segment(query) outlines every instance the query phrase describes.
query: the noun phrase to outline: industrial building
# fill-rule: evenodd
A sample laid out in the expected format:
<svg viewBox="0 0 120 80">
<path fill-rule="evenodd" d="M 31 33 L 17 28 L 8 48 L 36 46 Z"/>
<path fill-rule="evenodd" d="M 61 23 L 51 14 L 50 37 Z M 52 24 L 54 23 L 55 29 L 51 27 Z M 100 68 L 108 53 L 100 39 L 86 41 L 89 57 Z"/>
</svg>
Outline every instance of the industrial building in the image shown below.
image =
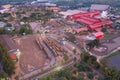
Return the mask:
<svg viewBox="0 0 120 80">
<path fill-rule="evenodd" d="M 65 18 L 70 15 L 78 14 L 79 13 L 83 13 L 87 11 L 83 11 L 76 9 L 75 10 L 71 10 L 63 11 L 59 12 L 60 15 L 64 15 L 62 16 Z"/>
<path fill-rule="evenodd" d="M 89 17 L 87 16 L 91 17 L 95 16 L 100 15 L 100 12 L 99 11 L 95 11 L 91 12 L 85 12 L 81 13 L 81 12 L 76 14 L 70 15 L 69 14 L 66 18 L 70 20 L 74 20 L 79 19 L 84 16 L 85 16 Z"/>
<path fill-rule="evenodd" d="M 90 8 L 90 11 L 107 11 L 110 7 L 110 5 L 106 5 L 98 4 L 92 4 Z"/>
<path fill-rule="evenodd" d="M 33 5 L 44 6 L 49 7 L 53 7 L 54 5 L 54 7 L 58 5 L 51 3 L 50 4 L 48 0 L 35 0 L 37 1 L 32 1 L 31 4 Z"/>
<path fill-rule="evenodd" d="M 83 31 L 87 30 L 85 31 L 89 30 L 94 31 L 94 30 L 99 32 L 95 33 L 95 37 L 98 38 L 102 38 L 104 35 L 105 34 L 101 32 L 102 27 L 106 26 L 106 25 L 110 26 L 113 22 L 111 20 L 107 20 L 103 21 L 99 18 L 95 18 L 95 16 L 100 16 L 101 12 L 100 14 L 100 11 L 94 11 L 90 12 L 87 12 L 81 13 L 70 15 L 67 16 L 66 19 L 75 21 L 76 22 L 81 23 L 87 26 L 85 27 L 77 29 L 73 29 L 78 33 L 82 31 Z"/>
<path fill-rule="evenodd" d="M 104 37 L 104 33 L 102 32 L 97 32 L 92 34 L 94 35 L 96 39 L 100 39 L 100 38 Z"/>
<path fill-rule="evenodd" d="M 2 28 L 7 24 L 5 22 L 0 22 L 0 28 Z"/>
</svg>

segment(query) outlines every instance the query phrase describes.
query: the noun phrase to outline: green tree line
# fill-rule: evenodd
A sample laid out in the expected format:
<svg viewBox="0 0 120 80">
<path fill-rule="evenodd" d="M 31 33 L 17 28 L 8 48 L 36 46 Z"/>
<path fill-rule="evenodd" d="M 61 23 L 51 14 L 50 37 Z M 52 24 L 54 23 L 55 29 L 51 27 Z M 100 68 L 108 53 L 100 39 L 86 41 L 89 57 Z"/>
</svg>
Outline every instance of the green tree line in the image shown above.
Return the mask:
<svg viewBox="0 0 120 80">
<path fill-rule="evenodd" d="M 1 41 L 0 42 L 0 63 L 2 64 L 4 72 L 8 74 L 10 76 L 13 72 L 14 74 L 15 65 L 13 61 L 10 57 L 8 53 L 7 54 L 7 49 Z"/>
</svg>

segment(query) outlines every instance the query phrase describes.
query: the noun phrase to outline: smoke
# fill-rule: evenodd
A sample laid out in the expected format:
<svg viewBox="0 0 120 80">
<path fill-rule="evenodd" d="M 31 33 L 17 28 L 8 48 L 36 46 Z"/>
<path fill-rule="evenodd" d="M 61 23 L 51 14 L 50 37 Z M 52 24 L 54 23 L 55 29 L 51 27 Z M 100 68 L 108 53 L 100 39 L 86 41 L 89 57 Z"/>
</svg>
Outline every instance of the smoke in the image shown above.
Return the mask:
<svg viewBox="0 0 120 80">
<path fill-rule="evenodd" d="M 108 11 L 103 11 L 101 14 L 102 19 L 103 18 L 107 18 L 108 13 L 106 12 Z"/>
</svg>

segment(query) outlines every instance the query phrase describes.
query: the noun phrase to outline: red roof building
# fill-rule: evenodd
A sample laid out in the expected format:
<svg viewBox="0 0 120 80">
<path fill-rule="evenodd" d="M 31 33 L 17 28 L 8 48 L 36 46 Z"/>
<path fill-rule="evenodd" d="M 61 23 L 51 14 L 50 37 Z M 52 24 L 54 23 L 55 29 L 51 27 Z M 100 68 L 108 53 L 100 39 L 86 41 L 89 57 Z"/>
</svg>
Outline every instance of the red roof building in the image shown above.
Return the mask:
<svg viewBox="0 0 120 80">
<path fill-rule="evenodd" d="M 102 21 L 99 19 L 95 19 L 97 18 L 87 16 L 86 18 L 86 16 L 82 16 L 81 18 L 95 23 L 100 22 Z"/>
<path fill-rule="evenodd" d="M 94 30 L 98 28 L 104 27 L 106 25 L 111 25 L 113 22 L 109 20 L 109 21 L 100 22 L 95 24 L 89 25 L 88 27 L 92 30 Z"/>
<path fill-rule="evenodd" d="M 98 11 L 94 11 L 92 12 L 88 12 L 80 13 L 72 15 L 68 15 L 67 18 L 67 19 L 71 19 L 69 20 L 73 19 L 74 19 L 74 20 L 83 16 L 93 16 L 100 15 L 100 12 Z"/>
<path fill-rule="evenodd" d="M 16 54 L 12 53 L 9 54 L 11 59 L 14 60 L 16 60 Z"/>
<path fill-rule="evenodd" d="M 81 19 L 77 19 L 76 22 L 85 23 L 83 24 L 90 25 L 94 23 L 95 22 L 93 22 L 83 19 L 79 18 Z"/>
<path fill-rule="evenodd" d="M 102 32 L 95 32 L 97 33 L 93 33 L 93 34 L 96 38 L 97 39 L 103 38 L 104 37 L 104 33 Z"/>
<path fill-rule="evenodd" d="M 105 35 L 103 34 L 105 33 L 101 32 L 102 27 L 104 27 L 106 25 L 111 25 L 113 22 L 109 20 L 103 21 L 99 20 L 101 19 L 94 18 L 94 16 L 99 15 L 100 15 L 100 12 L 98 11 L 94 11 L 92 12 L 79 13 L 77 14 L 67 16 L 67 19 L 76 21 L 77 22 L 83 23 L 84 24 L 88 26 L 84 28 L 74 29 L 77 33 L 78 33 L 82 31 L 89 30 L 87 29 L 91 30 L 95 30 L 99 32 L 94 33 L 94 35 L 96 38 L 97 39 L 101 38 Z"/>
</svg>

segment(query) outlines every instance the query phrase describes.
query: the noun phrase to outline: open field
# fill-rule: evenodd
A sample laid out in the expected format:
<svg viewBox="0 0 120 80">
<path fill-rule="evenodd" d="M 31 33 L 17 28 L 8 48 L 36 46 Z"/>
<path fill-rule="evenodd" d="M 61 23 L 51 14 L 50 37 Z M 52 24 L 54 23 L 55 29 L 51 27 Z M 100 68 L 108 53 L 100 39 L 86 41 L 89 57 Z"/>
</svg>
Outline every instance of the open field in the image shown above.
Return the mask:
<svg viewBox="0 0 120 80">
<path fill-rule="evenodd" d="M 36 38 L 35 34 L 34 36 L 32 35 L 28 35 L 30 36 L 19 37 L 21 38 L 16 38 L 14 39 L 17 45 L 22 53 L 20 57 L 20 61 L 19 59 L 20 64 L 20 68 L 23 74 L 24 73 L 25 74 L 31 72 L 44 66 L 46 61 L 47 61 L 47 58 L 44 51 L 40 49 L 38 45 L 35 40 Z"/>
</svg>

